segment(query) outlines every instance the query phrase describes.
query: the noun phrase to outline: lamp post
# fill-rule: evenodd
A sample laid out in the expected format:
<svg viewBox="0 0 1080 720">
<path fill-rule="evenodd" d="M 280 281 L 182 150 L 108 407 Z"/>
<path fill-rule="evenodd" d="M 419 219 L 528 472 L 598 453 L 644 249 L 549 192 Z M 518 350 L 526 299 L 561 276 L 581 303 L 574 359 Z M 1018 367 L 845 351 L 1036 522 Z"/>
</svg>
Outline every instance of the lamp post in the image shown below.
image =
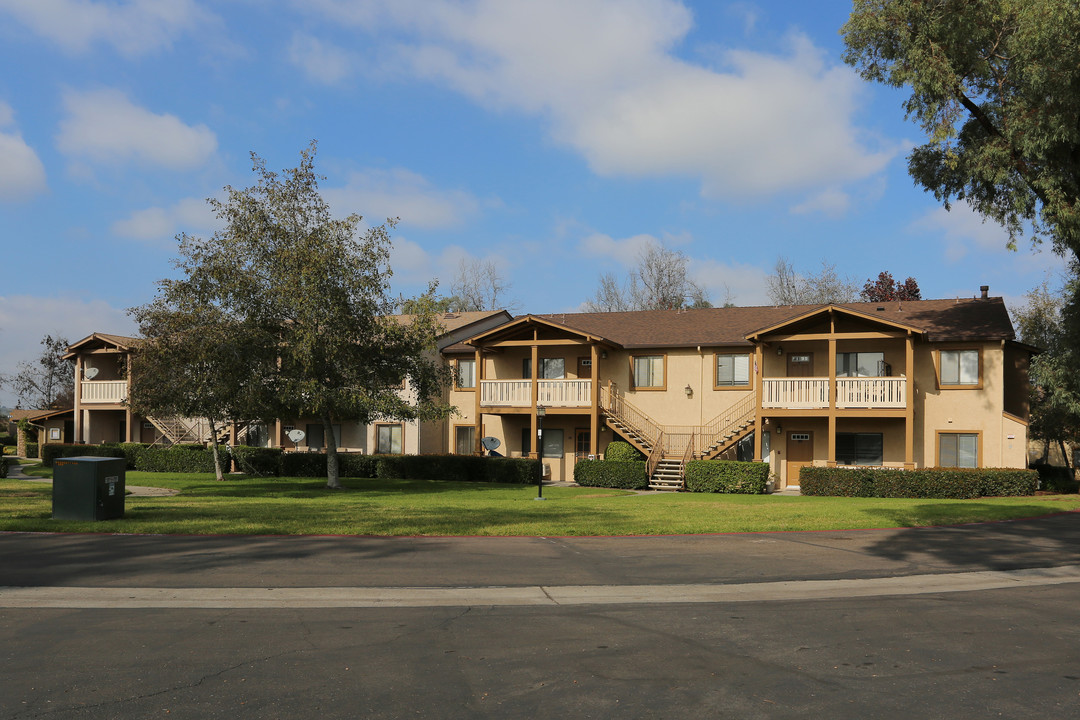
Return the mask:
<svg viewBox="0 0 1080 720">
<path fill-rule="evenodd" d="M 538 426 L 537 441 L 538 450 L 537 454 L 539 462 L 537 485 L 538 494 L 536 500 L 544 500 L 542 493 L 542 485 L 544 468 L 543 463 L 543 420 L 546 414 L 546 408 L 542 406 L 538 405 L 536 410 Z"/>
</svg>

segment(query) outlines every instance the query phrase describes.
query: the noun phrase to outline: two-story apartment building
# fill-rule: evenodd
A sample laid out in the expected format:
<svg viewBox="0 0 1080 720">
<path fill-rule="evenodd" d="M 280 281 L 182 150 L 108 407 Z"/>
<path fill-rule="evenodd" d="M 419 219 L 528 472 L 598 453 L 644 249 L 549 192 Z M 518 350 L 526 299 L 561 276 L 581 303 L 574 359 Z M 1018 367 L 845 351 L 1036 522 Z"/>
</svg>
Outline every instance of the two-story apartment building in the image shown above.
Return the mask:
<svg viewBox="0 0 1080 720">
<path fill-rule="evenodd" d="M 717 457 L 768 460 L 780 488 L 797 484 L 799 467 L 810 465 L 1023 467 L 1026 463 L 1028 359 L 1034 349 L 1017 343 L 1003 302 L 984 293 L 981 298 L 879 303 L 530 315 L 514 319 L 506 312 L 447 314 L 437 350 L 453 368 L 455 381 L 447 393 L 458 412 L 445 422 L 420 424 L 389 419 L 369 425 L 345 424 L 335 429 L 337 445 L 345 451 L 373 453 L 480 453 L 482 437 L 497 437 L 501 455 L 536 456 L 538 430 L 543 427 L 543 458 L 553 480 L 571 479 L 576 460 L 602 456 L 611 440 L 626 439 L 649 457 L 649 474 L 657 486 L 678 486 L 687 459 Z M 67 356 L 76 362 L 75 438 L 79 441 L 202 441 L 205 430 L 193 419 L 144 418 L 132 414 L 125 402 L 130 352 L 137 350 L 138 339 L 96 333 L 72 345 Z M 324 447 L 322 424 L 299 417 L 233 432 L 231 441 L 316 452 Z M 303 441 L 290 441 L 289 429 L 305 430 Z"/>
<path fill-rule="evenodd" d="M 801 465 L 863 465 L 897 467 L 964 466 L 1023 467 L 1026 463 L 1027 365 L 1032 349 L 1017 343 L 1002 300 L 984 298 L 813 306 L 757 307 L 524 316 L 443 350 L 458 368 L 460 381 L 450 397 L 462 413 L 454 419 L 453 446 L 462 451 L 483 436 L 498 437 L 509 455 L 529 455 L 542 422 L 545 460 L 554 479 L 569 479 L 577 459 L 602 455 L 610 440 L 627 439 L 649 457 L 650 477 L 679 477 L 683 463 L 692 457 L 755 457 L 769 461 L 781 487 L 796 485 Z"/>
</svg>

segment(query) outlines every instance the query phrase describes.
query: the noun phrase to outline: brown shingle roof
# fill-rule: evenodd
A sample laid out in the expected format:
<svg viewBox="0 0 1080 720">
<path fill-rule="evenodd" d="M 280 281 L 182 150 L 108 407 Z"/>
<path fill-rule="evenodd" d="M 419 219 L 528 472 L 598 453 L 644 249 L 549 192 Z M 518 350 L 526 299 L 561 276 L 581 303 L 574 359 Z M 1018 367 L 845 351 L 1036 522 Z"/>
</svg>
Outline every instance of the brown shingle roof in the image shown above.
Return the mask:
<svg viewBox="0 0 1080 720">
<path fill-rule="evenodd" d="M 822 305 L 800 305 L 640 311 L 611 313 L 581 313 L 547 314 L 540 317 L 583 332 L 602 337 L 627 348 L 748 345 L 747 335 L 827 307 Z M 1015 338 L 1012 325 L 1001 297 L 986 299 L 960 299 L 873 303 L 850 303 L 835 306 L 919 329 L 932 341 L 993 340 Z"/>
</svg>

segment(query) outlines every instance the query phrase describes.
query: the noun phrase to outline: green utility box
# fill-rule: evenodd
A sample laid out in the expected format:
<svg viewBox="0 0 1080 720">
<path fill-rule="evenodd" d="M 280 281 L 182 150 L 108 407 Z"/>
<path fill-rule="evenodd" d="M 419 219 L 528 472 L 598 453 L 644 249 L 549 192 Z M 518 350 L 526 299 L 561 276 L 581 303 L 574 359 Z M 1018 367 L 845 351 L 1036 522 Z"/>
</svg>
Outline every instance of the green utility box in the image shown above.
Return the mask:
<svg viewBox="0 0 1080 720">
<path fill-rule="evenodd" d="M 92 457 L 71 457 L 53 460 L 52 518 L 61 520 L 96 521 L 123 518 L 125 509 L 125 484 L 126 460 L 122 458 Z"/>
</svg>

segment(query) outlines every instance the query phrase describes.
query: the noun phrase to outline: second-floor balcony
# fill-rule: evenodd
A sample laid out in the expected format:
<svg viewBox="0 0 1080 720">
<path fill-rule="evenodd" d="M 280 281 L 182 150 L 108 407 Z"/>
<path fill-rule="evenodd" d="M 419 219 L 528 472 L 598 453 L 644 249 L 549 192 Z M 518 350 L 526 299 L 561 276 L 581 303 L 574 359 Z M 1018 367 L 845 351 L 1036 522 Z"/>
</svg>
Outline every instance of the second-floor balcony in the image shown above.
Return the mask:
<svg viewBox="0 0 1080 720">
<path fill-rule="evenodd" d="M 592 380 L 570 379 L 542 379 L 537 381 L 537 404 L 547 407 L 590 407 L 592 400 Z M 481 406 L 488 407 L 502 407 L 523 408 L 532 407 L 532 380 L 480 380 Z"/>
<path fill-rule="evenodd" d="M 836 408 L 905 408 L 907 401 L 907 380 L 901 377 L 836 378 Z M 762 395 L 762 408 L 799 409 L 821 409 L 830 407 L 830 378 L 812 378 L 772 378 L 763 380 Z"/>
<path fill-rule="evenodd" d="M 97 380 L 93 381 L 80 381 L 80 403 L 120 403 L 127 398 L 128 390 L 128 384 L 126 380 Z"/>
</svg>

